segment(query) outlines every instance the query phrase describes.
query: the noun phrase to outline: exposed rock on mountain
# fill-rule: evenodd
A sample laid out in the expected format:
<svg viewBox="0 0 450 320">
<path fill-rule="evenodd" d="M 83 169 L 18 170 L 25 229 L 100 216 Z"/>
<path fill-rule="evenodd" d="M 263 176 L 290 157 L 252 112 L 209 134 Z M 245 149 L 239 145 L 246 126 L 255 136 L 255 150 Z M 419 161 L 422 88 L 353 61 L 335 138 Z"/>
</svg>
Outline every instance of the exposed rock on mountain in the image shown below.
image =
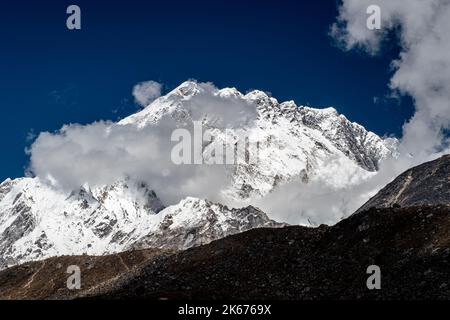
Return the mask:
<svg viewBox="0 0 450 320">
<path fill-rule="evenodd" d="M 443 204 L 450 205 L 450 155 L 446 155 L 438 159 L 420 165 L 408 170 L 395 179 L 379 192 L 359 209 L 358 213 L 373 207 L 377 208 L 398 207 L 405 207 L 425 205 L 436 205 Z"/>
<path fill-rule="evenodd" d="M 54 256 L 70 254 L 102 254 L 108 252 L 117 252 L 122 250 L 133 243 L 146 232 L 149 225 L 157 222 L 159 218 L 156 213 L 161 211 L 163 207 L 153 191 L 149 190 L 144 184 L 136 184 L 120 181 L 113 185 L 94 189 L 84 188 L 68 193 L 60 191 L 40 182 L 37 178 L 24 178 L 6 182 L 0 185 L 0 190 L 7 190 L 0 202 L 0 269 L 23 262 Z"/>
</svg>

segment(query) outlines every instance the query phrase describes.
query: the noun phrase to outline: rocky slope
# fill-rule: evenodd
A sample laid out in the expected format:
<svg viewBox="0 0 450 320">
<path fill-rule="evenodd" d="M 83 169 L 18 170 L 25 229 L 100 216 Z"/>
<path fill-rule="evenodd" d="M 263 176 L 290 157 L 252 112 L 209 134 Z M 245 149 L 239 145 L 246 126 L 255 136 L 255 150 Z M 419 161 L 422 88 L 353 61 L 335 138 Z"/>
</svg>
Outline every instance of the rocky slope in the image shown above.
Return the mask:
<svg viewBox="0 0 450 320">
<path fill-rule="evenodd" d="M 59 299 L 73 298 L 116 299 L 220 299 L 242 300 L 277 299 L 287 300 L 372 299 L 407 300 L 450 299 L 450 210 L 448 206 L 374 209 L 353 216 L 332 227 L 322 226 L 318 228 L 290 227 L 275 229 L 257 229 L 215 241 L 210 244 L 177 253 L 159 255 L 140 263 L 125 263 L 136 268 L 127 271 L 118 258 L 141 253 L 130 253 L 101 258 L 85 257 L 68 257 L 56 258 L 15 267 L 0 272 L 1 298 L 18 299 L 22 298 Z M 82 269 L 82 291 L 71 291 L 66 288 L 66 267 L 72 264 L 80 265 Z M 381 290 L 368 290 L 366 283 L 369 276 L 366 272 L 369 265 L 378 265 L 381 270 Z"/>
<path fill-rule="evenodd" d="M 146 250 L 141 250 L 129 251 L 117 254 L 104 256 L 64 256 L 41 261 L 28 263 L 6 270 L 1 273 L 3 276 L 0 280 L 0 300 L 15 299 L 68 299 L 73 297 L 86 295 L 90 292 L 109 283 L 118 283 L 121 279 L 132 275 L 143 266 L 152 261 L 157 257 L 172 254 L 174 252 L 163 250 L 150 249 Z M 67 289 L 67 278 L 71 275 L 67 273 L 68 266 L 80 266 L 81 276 L 81 290 L 74 291 Z"/>
<path fill-rule="evenodd" d="M 244 300 L 261 299 L 408 299 L 450 299 L 450 268 L 450 211 L 448 207 L 415 207 L 402 209 L 374 209 L 354 216 L 333 227 L 321 227 L 313 229 L 298 227 L 289 227 L 277 230 L 259 229 L 214 242 L 209 245 L 196 248 L 157 260 L 143 268 L 138 275 L 117 286 L 108 286 L 94 295 L 101 298 L 125 298 L 216 299 Z M 366 272 L 369 265 L 378 265 L 381 269 L 381 290 L 367 290 L 366 281 L 369 276 Z"/>
<path fill-rule="evenodd" d="M 427 205 L 445 204 L 450 205 L 450 155 L 446 155 L 438 159 L 420 165 L 408 170 L 395 179 L 379 192 L 359 209 L 357 213 L 373 207 L 377 208 L 400 207 Z"/>
</svg>

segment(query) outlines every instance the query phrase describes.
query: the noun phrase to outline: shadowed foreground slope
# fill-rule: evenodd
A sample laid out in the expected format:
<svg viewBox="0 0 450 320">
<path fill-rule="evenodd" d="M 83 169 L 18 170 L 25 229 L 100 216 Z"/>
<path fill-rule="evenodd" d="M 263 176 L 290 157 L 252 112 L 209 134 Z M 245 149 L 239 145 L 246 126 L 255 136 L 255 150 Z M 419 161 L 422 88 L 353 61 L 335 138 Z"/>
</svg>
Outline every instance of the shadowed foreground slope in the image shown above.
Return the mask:
<svg viewBox="0 0 450 320">
<path fill-rule="evenodd" d="M 450 208 L 445 206 L 393 209 L 373 209 L 353 216 L 332 227 L 322 226 L 318 228 L 290 227 L 279 229 L 257 229 L 216 241 L 210 244 L 178 253 L 158 255 L 154 253 L 137 252 L 98 258 L 86 257 L 60 257 L 12 268 L 0 273 L 1 298 L 63 298 L 86 297 L 108 299 L 134 299 L 139 298 L 162 299 L 383 299 L 450 299 Z M 65 265 L 78 264 L 82 266 L 82 279 L 83 287 L 81 291 L 68 291 L 65 287 Z M 374 264 L 381 267 L 381 290 L 368 290 L 366 286 L 366 268 Z M 120 257 L 133 258 L 133 262 L 123 264 Z M 130 270 L 134 264 L 136 269 Z"/>
<path fill-rule="evenodd" d="M 10 268 L 0 272 L 0 299 L 68 299 L 85 295 L 98 287 L 111 282 L 118 283 L 124 278 L 134 273 L 137 269 L 160 255 L 168 254 L 167 252 L 152 249 L 150 250 L 139 250 L 112 255 L 99 257 L 89 256 L 67 256 L 52 258 L 37 262 L 32 262 Z M 71 274 L 67 274 L 68 266 L 75 265 L 79 267 L 81 271 L 81 290 L 67 290 L 67 279 Z"/>
<path fill-rule="evenodd" d="M 160 259 L 142 269 L 139 275 L 118 287 L 109 288 L 107 292 L 99 293 L 101 298 L 112 298 L 231 299 L 450 299 L 450 209 L 446 207 L 416 207 L 405 209 L 374 209 L 354 216 L 333 227 L 320 227 L 316 229 L 289 227 L 282 229 L 259 229 L 223 239 L 206 246 L 196 248 Z M 382 289 L 371 291 L 366 288 L 367 267 L 374 264 L 380 266 L 382 275 L 381 282 Z"/>
</svg>

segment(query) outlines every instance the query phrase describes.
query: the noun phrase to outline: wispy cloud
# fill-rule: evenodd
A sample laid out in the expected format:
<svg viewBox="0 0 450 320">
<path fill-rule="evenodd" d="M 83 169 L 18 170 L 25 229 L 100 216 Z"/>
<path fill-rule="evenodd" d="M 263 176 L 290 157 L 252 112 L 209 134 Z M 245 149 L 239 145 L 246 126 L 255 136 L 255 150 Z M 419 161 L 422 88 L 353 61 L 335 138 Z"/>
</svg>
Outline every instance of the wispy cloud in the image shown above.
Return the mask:
<svg viewBox="0 0 450 320">
<path fill-rule="evenodd" d="M 404 126 L 400 148 L 403 154 L 412 154 L 411 162 L 420 162 L 443 152 L 448 152 L 448 136 L 442 133 L 450 128 L 450 4 L 449 0 L 376 0 L 344 0 L 340 9 L 340 13 L 336 23 L 332 26 L 331 33 L 347 51 L 356 47 L 365 49 L 370 55 L 379 53 L 383 43 L 390 30 L 397 30 L 399 43 L 402 49 L 399 58 L 391 63 L 395 72 L 390 82 L 390 86 L 394 93 L 411 95 L 415 103 L 416 111 L 414 115 Z M 367 16 L 366 12 L 367 6 L 377 4 L 381 9 L 381 30 L 369 30 L 366 25 Z"/>
</svg>

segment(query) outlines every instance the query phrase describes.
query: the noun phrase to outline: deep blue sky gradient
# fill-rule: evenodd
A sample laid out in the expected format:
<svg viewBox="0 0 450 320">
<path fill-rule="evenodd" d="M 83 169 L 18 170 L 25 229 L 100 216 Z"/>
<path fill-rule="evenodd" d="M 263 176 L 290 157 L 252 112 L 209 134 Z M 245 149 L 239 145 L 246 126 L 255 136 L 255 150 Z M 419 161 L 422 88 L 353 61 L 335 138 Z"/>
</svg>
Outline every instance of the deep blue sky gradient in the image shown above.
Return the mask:
<svg viewBox="0 0 450 320">
<path fill-rule="evenodd" d="M 118 1 L 17 1 L 2 0 L 0 4 L 0 149 L 0 179 L 22 176 L 29 161 L 24 151 L 31 141 L 26 139 L 30 132 L 53 131 L 68 123 L 89 123 L 100 119 L 115 120 L 137 111 L 131 93 L 133 85 L 141 81 L 154 80 L 163 83 L 165 92 L 190 79 L 213 82 L 219 87 L 234 86 L 243 92 L 253 89 L 268 91 L 279 100 L 294 100 L 299 104 L 321 107 L 332 106 L 352 120 L 381 135 L 401 133 L 401 126 L 412 114 L 411 100 L 404 97 L 400 102 L 382 97 L 389 93 L 387 84 L 392 73 L 389 62 L 399 54 L 393 40 L 378 57 L 370 57 L 360 52 L 343 52 L 334 45 L 327 31 L 337 15 L 337 0 L 306 1 L 292 0 L 251 0 L 141 1 L 136 0 Z M 66 29 L 66 7 L 71 4 L 80 5 L 82 12 L 82 31 L 70 31 Z M 374 96 L 382 99 L 374 104 Z"/>
</svg>

